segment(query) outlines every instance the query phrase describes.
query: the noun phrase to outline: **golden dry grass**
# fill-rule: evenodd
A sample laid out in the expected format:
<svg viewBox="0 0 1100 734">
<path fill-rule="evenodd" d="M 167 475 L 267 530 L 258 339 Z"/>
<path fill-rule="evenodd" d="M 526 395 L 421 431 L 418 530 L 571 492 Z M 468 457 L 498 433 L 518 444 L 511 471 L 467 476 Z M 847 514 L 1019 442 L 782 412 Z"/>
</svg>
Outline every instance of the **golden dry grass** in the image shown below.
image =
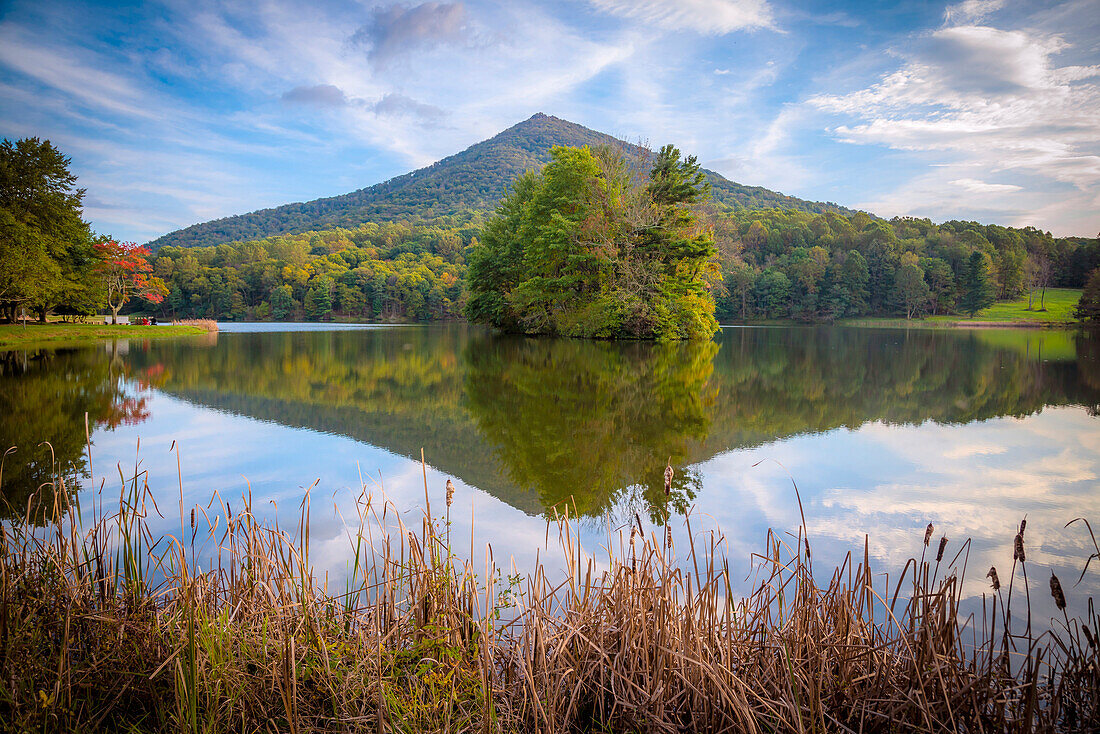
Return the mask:
<svg viewBox="0 0 1100 734">
<path fill-rule="evenodd" d="M 179 536 L 152 537 L 146 519 L 178 510 L 155 504 L 144 473 L 123 482 L 115 508 L 100 500 L 86 528 L 60 480 L 55 523 L 42 529 L 18 520 L 0 527 L 0 728 L 10 731 L 477 732 L 558 732 L 1095 731 L 1100 721 L 1100 672 L 1095 611 L 1041 636 L 1003 624 L 1009 606 L 1025 602 L 1026 560 L 1017 557 L 1002 587 L 986 598 L 983 618 L 961 616 L 959 567 L 968 547 L 925 538 L 927 558 L 914 559 L 885 583 L 865 552 L 815 580 L 805 528 L 791 544 L 772 532 L 754 562 L 759 574 L 752 594 L 735 596 L 719 534 L 686 532 L 690 547 L 678 549 L 663 529 L 647 534 L 641 523 L 610 536 L 600 561 L 583 553 L 569 517 L 555 519 L 564 573 L 554 578 L 543 564 L 523 578 L 503 579 L 492 565 L 456 557 L 448 545 L 449 514 L 408 528 L 385 498 L 364 492 L 358 500 L 359 518 L 350 532 L 353 573 L 340 591 L 326 590 L 310 564 L 310 500 L 307 492 L 296 528 L 258 522 L 248 495 L 232 506 L 216 496 L 208 507 L 188 508 L 179 500 Z M 197 567 L 203 556 L 216 559 L 212 568 Z"/>
</svg>

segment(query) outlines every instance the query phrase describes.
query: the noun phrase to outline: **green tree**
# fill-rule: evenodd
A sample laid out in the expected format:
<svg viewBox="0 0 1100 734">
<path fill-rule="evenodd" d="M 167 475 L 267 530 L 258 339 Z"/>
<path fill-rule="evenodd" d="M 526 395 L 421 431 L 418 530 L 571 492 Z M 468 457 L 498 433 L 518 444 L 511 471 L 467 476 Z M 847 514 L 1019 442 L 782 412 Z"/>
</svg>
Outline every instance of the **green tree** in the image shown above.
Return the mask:
<svg viewBox="0 0 1100 734">
<path fill-rule="evenodd" d="M 1090 275 L 1075 310 L 1075 318 L 1082 322 L 1093 323 L 1100 323 L 1100 268 L 1096 268 Z"/>
<path fill-rule="evenodd" d="M 842 285 L 845 296 L 845 306 L 844 313 L 848 316 L 858 316 L 866 313 L 868 302 L 868 284 L 870 276 L 866 259 L 857 250 L 849 250 L 841 268 L 838 282 Z"/>
<path fill-rule="evenodd" d="M 960 308 L 972 317 L 979 311 L 995 303 L 995 288 L 990 275 L 990 265 L 989 256 L 980 251 L 976 250 L 970 256 L 962 281 L 963 293 L 959 303 Z"/>
<path fill-rule="evenodd" d="M 646 182 L 640 181 L 621 151 L 602 149 L 554 147 L 551 160 L 541 172 L 523 175 L 483 229 L 479 244 L 470 253 L 470 296 L 465 310 L 471 319 L 513 331 L 610 338 L 709 338 L 717 328 L 709 282 L 719 277 L 711 234 L 698 223 L 695 207 L 707 194 L 707 183 L 694 157 L 682 158 L 674 146 L 663 147 Z"/>
<path fill-rule="evenodd" d="M 758 311 L 762 313 L 768 318 L 782 318 L 788 314 L 791 288 L 790 280 L 783 272 L 769 267 L 756 279 L 755 294 Z"/>
<path fill-rule="evenodd" d="M 293 295 L 292 287 L 288 284 L 283 284 L 272 289 L 270 293 L 270 297 L 271 317 L 277 321 L 282 321 L 293 315 L 294 310 L 298 307 Z"/>
<path fill-rule="evenodd" d="M 323 277 L 318 279 L 308 291 L 304 303 L 305 314 L 307 319 L 314 321 L 324 320 L 330 315 L 333 309 L 331 295 L 333 284 L 331 280 Z"/>
<path fill-rule="evenodd" d="M 1025 255 L 1021 247 L 1006 247 L 997 251 L 995 259 L 997 297 L 1003 299 L 1012 298 L 1024 292 L 1024 271 Z"/>
<path fill-rule="evenodd" d="M 931 292 L 925 280 L 923 271 L 913 262 L 904 262 L 895 272 L 894 292 L 895 300 L 905 312 L 907 319 L 911 319 L 928 304 L 931 299 Z"/>
<path fill-rule="evenodd" d="M 751 297 L 756 280 L 757 274 L 753 268 L 743 263 L 737 263 L 726 276 L 726 287 L 734 298 L 742 319 L 747 319 L 749 314 L 749 307 L 751 303 Z"/>
<path fill-rule="evenodd" d="M 98 300 L 97 282 L 93 272 L 98 260 L 90 227 L 82 218 L 83 189 L 75 188 L 76 176 L 69 171 L 70 160 L 48 141 L 30 138 L 13 142 L 6 139 L 0 145 L 0 263 L 4 263 L 0 277 L 0 307 L 12 318 L 18 307 L 34 309 L 44 321 L 47 312 L 55 307 L 67 304 L 82 311 L 92 309 Z"/>
<path fill-rule="evenodd" d="M 932 313 L 947 313 L 954 309 L 956 300 L 956 285 L 954 276 L 948 263 L 943 258 L 926 258 L 920 262 L 931 293 Z"/>
</svg>

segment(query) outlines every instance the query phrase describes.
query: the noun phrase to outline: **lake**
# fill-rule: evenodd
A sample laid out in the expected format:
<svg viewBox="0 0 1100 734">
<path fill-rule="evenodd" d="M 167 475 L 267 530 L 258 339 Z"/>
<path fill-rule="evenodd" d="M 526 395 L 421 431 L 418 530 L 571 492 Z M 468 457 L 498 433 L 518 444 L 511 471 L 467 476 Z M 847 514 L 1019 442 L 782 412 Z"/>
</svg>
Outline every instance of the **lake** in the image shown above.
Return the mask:
<svg viewBox="0 0 1100 734">
<path fill-rule="evenodd" d="M 593 553 L 636 515 L 654 529 L 670 515 L 679 540 L 686 542 L 685 512 L 696 540 L 721 527 L 730 564 L 749 579 L 751 553 L 763 551 L 767 529 L 796 534 L 801 523 L 796 484 L 818 568 L 830 568 L 849 551 L 868 552 L 876 570 L 897 572 L 911 555 L 920 555 L 926 523 L 949 538 L 948 557 L 972 539 L 957 563 L 969 565 L 965 593 L 975 599 L 989 587 L 984 572 L 995 563 L 1007 576 L 1016 526 L 1025 515 L 1033 605 L 1039 617 L 1053 613 L 1045 585 L 1051 568 L 1060 574 L 1074 612 L 1099 586 L 1095 569 L 1074 587 L 1092 545 L 1082 524 L 1064 527 L 1074 517 L 1100 518 L 1100 337 L 1067 331 L 882 329 L 830 327 L 725 328 L 709 343 L 616 343 L 510 337 L 463 325 L 368 327 L 225 324 L 219 334 L 178 340 L 122 341 L 79 348 L 0 352 L 0 448 L 19 447 L 5 458 L 0 486 L 10 512 L 26 513 L 29 499 L 57 467 L 80 478 L 80 513 L 90 514 L 93 496 L 116 502 L 122 480 L 145 471 L 163 515 L 150 520 L 155 532 L 178 532 L 180 487 L 185 508 L 206 508 L 215 493 L 234 506 L 250 491 L 255 512 L 290 524 L 310 491 L 312 562 L 338 578 L 350 558 L 348 531 L 362 489 L 386 496 L 413 527 L 419 527 L 426 494 L 439 515 L 449 477 L 457 488 L 451 515 L 452 545 L 481 559 L 488 544 L 498 565 L 523 571 L 558 542 L 545 520 L 557 512 L 580 516 L 581 540 Z M 669 461 L 675 470 L 671 494 L 665 494 L 663 472 Z M 91 466 L 86 459 L 85 413 L 91 426 Z"/>
</svg>

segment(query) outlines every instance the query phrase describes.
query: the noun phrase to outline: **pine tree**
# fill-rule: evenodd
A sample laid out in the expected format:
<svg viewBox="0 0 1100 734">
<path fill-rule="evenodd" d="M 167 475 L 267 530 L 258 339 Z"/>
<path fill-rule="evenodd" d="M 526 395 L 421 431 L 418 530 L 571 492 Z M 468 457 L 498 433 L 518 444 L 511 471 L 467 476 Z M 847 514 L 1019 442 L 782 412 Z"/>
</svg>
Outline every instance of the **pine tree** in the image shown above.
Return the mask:
<svg viewBox="0 0 1100 734">
<path fill-rule="evenodd" d="M 1086 284 L 1074 314 L 1079 321 L 1091 323 L 1100 323 L 1100 266 L 1092 271 Z"/>
<path fill-rule="evenodd" d="M 980 251 L 974 251 L 969 259 L 967 267 L 962 279 L 964 291 L 959 303 L 960 309 L 967 313 L 972 317 L 979 311 L 993 304 L 995 300 L 995 287 L 990 276 L 989 257 Z"/>
</svg>

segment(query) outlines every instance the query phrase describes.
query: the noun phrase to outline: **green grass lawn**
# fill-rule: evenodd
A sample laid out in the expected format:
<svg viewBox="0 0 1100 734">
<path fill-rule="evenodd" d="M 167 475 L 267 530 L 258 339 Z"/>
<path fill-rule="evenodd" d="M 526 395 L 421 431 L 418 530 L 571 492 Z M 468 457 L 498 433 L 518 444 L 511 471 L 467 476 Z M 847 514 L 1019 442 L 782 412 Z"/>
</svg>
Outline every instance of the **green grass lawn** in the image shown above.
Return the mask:
<svg viewBox="0 0 1100 734">
<path fill-rule="evenodd" d="M 21 324 L 13 325 L 8 324 L 0 325 L 0 349 L 11 349 L 47 345 L 57 346 L 63 344 L 102 340 L 139 338 L 144 339 L 198 335 L 206 333 L 203 329 L 194 326 L 180 325 L 163 325 L 153 326 L 55 323 L 42 324 L 28 323 L 25 327 Z"/>
<path fill-rule="evenodd" d="M 1073 313 L 1082 293 L 1081 289 L 1051 288 L 1046 290 L 1045 311 L 1038 310 L 1038 298 L 1033 304 L 1036 310 L 1027 310 L 1028 301 L 1026 296 L 1010 301 L 999 302 L 977 313 L 973 318 L 962 314 L 930 316 L 908 321 L 902 318 L 868 317 L 843 320 L 837 323 L 853 326 L 904 327 L 909 328 L 947 326 L 961 326 L 987 324 L 1042 326 L 1056 326 L 1074 323 Z"/>
<path fill-rule="evenodd" d="M 1079 289 L 1053 288 L 1047 289 L 1044 303 L 1046 311 L 1027 310 L 1028 300 L 1025 296 L 1012 301 L 998 302 L 988 308 L 981 311 L 972 319 L 966 316 L 940 316 L 928 317 L 923 320 L 930 323 L 944 322 L 956 322 L 964 324 L 968 321 L 987 322 L 1067 323 L 1073 321 L 1073 312 L 1083 292 Z M 1033 305 L 1038 309 L 1038 298 Z"/>
</svg>

